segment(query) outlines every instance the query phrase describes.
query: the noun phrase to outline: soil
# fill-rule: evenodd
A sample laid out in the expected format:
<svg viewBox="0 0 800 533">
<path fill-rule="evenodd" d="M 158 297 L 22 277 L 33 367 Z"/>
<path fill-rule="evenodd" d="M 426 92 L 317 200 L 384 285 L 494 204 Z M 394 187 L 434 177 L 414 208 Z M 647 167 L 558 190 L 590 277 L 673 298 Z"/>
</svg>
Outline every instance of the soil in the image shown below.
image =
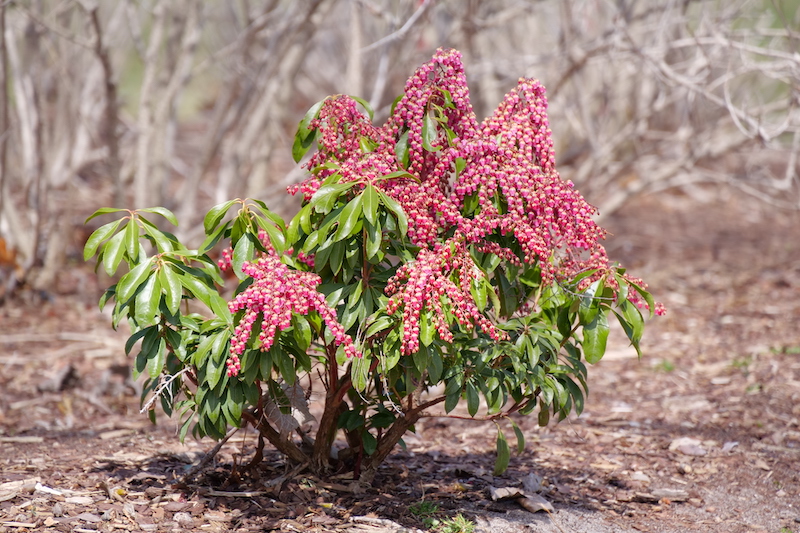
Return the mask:
<svg viewBox="0 0 800 533">
<path fill-rule="evenodd" d="M 197 475 L 186 475 L 215 445 L 210 440 L 177 442 L 175 420 L 163 419 L 155 427 L 139 412 L 138 385 L 130 380 L 123 350 L 126 333 L 111 331 L 109 317 L 96 311 L 99 286 L 92 272 L 76 260 L 66 266 L 53 293 L 22 295 L 22 301 L 0 307 L 0 531 L 347 531 L 411 531 L 450 524 L 458 514 L 476 524 L 475 531 L 584 532 L 800 532 L 800 244 L 800 217 L 723 191 L 698 191 L 643 199 L 604 223 L 614 235 L 608 241 L 609 254 L 648 281 L 655 295 L 668 306 L 668 314 L 648 323 L 642 360 L 623 343 L 612 345 L 606 358 L 589 370 L 590 395 L 583 414 L 541 429 L 533 419 L 515 418 L 528 442 L 501 477 L 492 476 L 497 427 L 492 423 L 447 419 L 425 419 L 381 469 L 372 487 L 342 479 L 322 480 L 289 471 L 279 455 L 269 451 L 258 472 L 244 474 L 242 466 L 251 459 L 256 439 L 252 433 L 236 433 Z M 521 487 L 524 480 L 538 485 L 539 495 L 552 504 L 553 512 L 529 513 L 517 500 L 491 501 L 488 488 Z M 510 427 L 500 423 L 513 444 Z"/>
</svg>

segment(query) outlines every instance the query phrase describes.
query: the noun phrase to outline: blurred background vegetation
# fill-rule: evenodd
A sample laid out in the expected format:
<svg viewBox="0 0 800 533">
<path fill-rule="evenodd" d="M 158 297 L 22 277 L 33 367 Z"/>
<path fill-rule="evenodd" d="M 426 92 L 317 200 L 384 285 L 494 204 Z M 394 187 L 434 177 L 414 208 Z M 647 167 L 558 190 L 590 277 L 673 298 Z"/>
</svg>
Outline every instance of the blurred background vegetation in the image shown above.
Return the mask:
<svg viewBox="0 0 800 533">
<path fill-rule="evenodd" d="M 714 195 L 718 187 L 733 187 L 781 209 L 799 208 L 798 159 L 800 145 L 800 0 L 66 0 L 0 1 L 0 239 L 0 301 L 26 287 L 36 291 L 81 292 L 84 279 L 71 272 L 81 264 L 82 243 L 94 227 L 83 227 L 85 217 L 99 207 L 167 207 L 179 214 L 181 238 L 197 237 L 202 214 L 212 205 L 234 197 L 261 198 L 282 215 L 292 216 L 297 204 L 284 188 L 303 176 L 290 157 L 293 132 L 308 107 L 331 93 L 359 94 L 371 102 L 381 122 L 412 71 L 442 45 L 462 51 L 478 119 L 489 114 L 520 77 L 538 77 L 548 89 L 550 123 L 556 142 L 558 169 L 607 217 L 643 194 Z"/>
</svg>

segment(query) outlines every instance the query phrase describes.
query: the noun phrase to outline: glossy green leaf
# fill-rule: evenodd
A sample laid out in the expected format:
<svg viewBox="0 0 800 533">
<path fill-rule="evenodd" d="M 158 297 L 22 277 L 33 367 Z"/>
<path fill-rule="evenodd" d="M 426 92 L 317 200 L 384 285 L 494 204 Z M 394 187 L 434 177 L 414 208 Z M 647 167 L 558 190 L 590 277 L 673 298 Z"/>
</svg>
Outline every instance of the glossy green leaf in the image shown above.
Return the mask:
<svg viewBox="0 0 800 533">
<path fill-rule="evenodd" d="M 104 214 L 126 211 L 125 209 L 111 208 L 105 207 L 107 208 L 101 208 L 96 211 L 85 220 L 84 223 L 85 224 L 95 218 Z"/>
<path fill-rule="evenodd" d="M 176 241 L 166 233 L 162 231 L 153 223 L 143 217 L 138 217 L 144 227 L 145 233 L 153 239 L 159 252 L 172 252 L 175 248 Z"/>
<path fill-rule="evenodd" d="M 131 298 L 136 291 L 146 278 L 150 274 L 154 258 L 149 258 L 148 260 L 141 263 L 135 267 L 128 273 L 121 277 L 116 289 L 116 295 L 120 302 L 125 302 Z"/>
<path fill-rule="evenodd" d="M 123 219 L 119 219 L 103 225 L 93 232 L 87 241 L 84 248 L 84 260 L 86 261 L 95 254 L 101 242 L 102 242 L 112 235 L 123 221 Z"/>
<path fill-rule="evenodd" d="M 368 102 L 364 99 L 360 97 L 356 96 L 349 96 L 357 102 L 366 110 L 370 120 L 373 120 L 374 116 L 374 111 Z"/>
<path fill-rule="evenodd" d="M 293 144 L 292 151 L 293 159 L 298 164 L 310 148 L 316 138 L 316 132 L 310 128 L 310 123 L 317 117 L 322 106 L 327 98 L 316 103 L 308 110 L 303 119 L 299 122 Z"/>
<path fill-rule="evenodd" d="M 408 229 L 408 220 L 406 215 L 399 203 L 378 189 L 378 193 L 382 203 L 395 215 L 400 230 L 401 236 L 406 236 Z"/>
<path fill-rule="evenodd" d="M 356 197 L 346 205 L 339 216 L 339 224 L 336 232 L 334 235 L 334 241 L 337 242 L 350 237 L 353 233 L 357 223 L 363 212 L 363 194 Z"/>
<path fill-rule="evenodd" d="M 293 316 L 292 319 L 293 331 L 293 335 L 302 351 L 307 351 L 311 345 L 312 339 L 312 330 L 306 318 Z"/>
<path fill-rule="evenodd" d="M 182 297 L 182 287 L 178 275 L 169 264 L 164 264 L 159 273 L 161 286 L 165 293 L 165 301 L 167 308 L 172 314 L 176 314 L 180 308 Z"/>
<path fill-rule="evenodd" d="M 391 327 L 395 320 L 386 315 L 381 315 L 373 321 L 369 322 L 365 336 L 369 338 L 380 332 L 381 332 Z"/>
<path fill-rule="evenodd" d="M 255 250 L 255 244 L 249 235 L 243 235 L 239 240 L 233 250 L 232 260 L 231 262 L 233 271 L 236 275 L 238 279 L 243 280 L 247 276 L 242 272 L 243 263 L 253 261 Z"/>
<path fill-rule="evenodd" d="M 524 435 L 522 431 L 519 427 L 513 420 L 509 419 L 516 437 L 517 441 L 517 454 L 523 454 L 525 447 L 525 440 Z"/>
<path fill-rule="evenodd" d="M 138 212 L 142 212 L 158 214 L 167 219 L 171 223 L 175 226 L 178 226 L 178 221 L 175 215 L 170 210 L 163 207 L 154 207 L 152 208 L 139 209 Z"/>
<path fill-rule="evenodd" d="M 135 298 L 135 309 L 134 318 L 138 324 L 143 325 L 153 323 L 161 297 L 161 289 L 158 277 L 154 271 L 151 271 L 149 276 L 138 293 Z"/>
<path fill-rule="evenodd" d="M 590 324 L 583 326 L 583 348 L 586 361 L 593 364 L 598 362 L 605 353 L 609 331 L 609 327 L 606 313 L 601 311 Z"/>
<path fill-rule="evenodd" d="M 467 402 L 467 406 L 468 412 L 470 416 L 474 417 L 478 410 L 480 405 L 478 391 L 472 382 L 467 382 L 465 389 L 466 396 Z"/>
<path fill-rule="evenodd" d="M 435 325 L 431 317 L 429 310 L 421 313 L 419 318 L 420 338 L 421 343 L 426 347 L 431 345 L 437 330 Z"/>
<path fill-rule="evenodd" d="M 438 124 L 434 117 L 429 113 L 425 113 L 423 120 L 422 135 L 423 149 L 430 152 L 435 152 L 441 150 L 441 146 L 434 146 L 434 144 L 438 139 L 438 130 L 437 128 Z"/>
<path fill-rule="evenodd" d="M 382 230 L 379 222 L 374 225 L 367 223 L 365 226 L 367 241 L 365 251 L 367 259 L 370 260 L 376 256 L 381 249 L 382 241 Z"/>
<path fill-rule="evenodd" d="M 598 279 L 591 284 L 581 295 L 579 307 L 579 317 L 582 324 L 587 324 L 593 321 L 599 312 L 600 308 L 600 301 L 599 299 L 602 292 L 603 284 L 603 279 Z"/>
<path fill-rule="evenodd" d="M 437 350 L 431 350 L 431 352 L 429 355 L 428 368 L 428 372 L 431 383 L 437 384 L 440 382 L 443 372 L 443 361 L 441 356 Z"/>
<path fill-rule="evenodd" d="M 631 329 L 628 335 L 629 339 L 635 344 L 638 344 L 642 337 L 644 329 L 644 321 L 640 310 L 633 304 L 629 301 L 625 300 L 619 305 L 623 317 L 625 318 Z"/>
<path fill-rule="evenodd" d="M 126 227 L 125 234 L 125 247 L 129 257 L 135 260 L 138 250 L 139 226 L 135 219 L 130 221 Z"/>
<path fill-rule="evenodd" d="M 510 460 L 510 452 L 508 444 L 502 431 L 498 427 L 497 441 L 496 439 L 497 457 L 494 470 L 494 475 L 497 476 L 501 475 L 507 470 Z"/>
<path fill-rule="evenodd" d="M 283 350 L 279 350 L 273 353 L 273 359 L 277 366 L 280 373 L 287 385 L 293 386 L 296 380 L 296 373 L 293 358 Z"/>
<path fill-rule="evenodd" d="M 360 392 L 364 392 L 367 386 L 370 366 L 371 365 L 372 357 L 365 355 L 360 358 L 356 357 L 352 359 L 351 368 L 350 370 L 353 387 Z"/>
<path fill-rule="evenodd" d="M 282 231 L 277 227 L 267 222 L 260 221 L 259 222 L 259 227 L 263 229 L 267 234 L 274 249 L 277 255 L 281 255 L 286 251 L 286 239 Z"/>
<path fill-rule="evenodd" d="M 148 333 L 152 329 L 157 329 L 157 325 L 153 325 L 146 328 L 141 329 L 130 336 L 126 342 L 125 347 L 125 351 L 126 355 L 130 355 L 130 353 L 135 343 Z"/>
<path fill-rule="evenodd" d="M 212 391 L 222 378 L 224 372 L 227 367 L 226 363 L 228 358 L 228 342 L 230 334 L 227 330 L 222 330 L 214 334 L 206 366 L 206 379 Z"/>
<path fill-rule="evenodd" d="M 419 350 L 412 355 L 413 359 L 414 365 L 418 373 L 420 374 L 424 373 L 427 369 L 428 365 L 428 349 L 424 346 L 420 346 Z"/>
<path fill-rule="evenodd" d="M 167 352 L 164 338 L 160 337 L 153 353 L 152 357 L 148 358 L 148 363 L 147 368 L 149 377 L 153 379 L 157 378 L 161 373 L 165 365 Z"/>
<path fill-rule="evenodd" d="M 218 204 L 210 209 L 204 218 L 203 222 L 205 233 L 209 234 L 216 228 L 232 205 L 237 202 L 235 200 L 231 200 Z"/>
<path fill-rule="evenodd" d="M 299 163 L 305 155 L 311 148 L 316 140 L 316 132 L 311 132 L 308 136 L 302 137 L 299 135 L 295 136 L 292 146 L 292 156 L 295 163 Z"/>
<path fill-rule="evenodd" d="M 124 239 L 126 232 L 119 232 L 110 239 L 103 248 L 103 264 L 105 271 L 109 276 L 113 276 L 123 258 L 125 252 Z"/>
<path fill-rule="evenodd" d="M 378 220 L 378 210 L 380 203 L 379 196 L 375 186 L 369 183 L 365 188 L 361 196 L 363 197 L 363 212 L 366 219 L 372 226 L 376 225 Z"/>
<path fill-rule="evenodd" d="M 314 194 L 309 201 L 309 205 L 313 207 L 316 212 L 325 214 L 331 211 L 339 197 L 346 191 L 352 188 L 356 182 L 348 182 L 346 183 L 337 183 L 321 186 Z"/>
<path fill-rule="evenodd" d="M 407 168 L 409 165 L 409 141 L 408 143 L 409 132 L 405 131 L 400 137 L 395 145 L 395 153 L 398 161 L 403 168 Z"/>
</svg>

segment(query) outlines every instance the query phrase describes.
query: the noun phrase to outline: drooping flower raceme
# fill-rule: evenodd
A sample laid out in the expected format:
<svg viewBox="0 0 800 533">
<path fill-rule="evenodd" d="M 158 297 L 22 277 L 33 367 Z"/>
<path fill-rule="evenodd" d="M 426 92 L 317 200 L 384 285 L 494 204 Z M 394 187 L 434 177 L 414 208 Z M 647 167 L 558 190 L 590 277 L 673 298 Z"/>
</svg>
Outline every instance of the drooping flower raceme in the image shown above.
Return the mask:
<svg viewBox="0 0 800 533">
<path fill-rule="evenodd" d="M 261 324 L 257 345 L 261 351 L 268 351 L 274 342 L 276 335 L 292 326 L 292 314 L 307 315 L 313 310 L 317 312 L 332 335 L 335 344 L 343 347 L 347 357 L 360 356 L 352 340 L 337 319 L 335 311 L 328 306 L 322 293 L 316 290 L 321 280 L 317 274 L 290 269 L 275 253 L 263 253 L 256 261 L 243 263 L 242 271 L 253 279 L 253 283 L 228 303 L 232 314 L 244 309 L 244 315 L 236 326 L 231 340 L 230 355 L 227 362 L 229 376 L 238 374 L 240 367 L 240 357 L 247 348 L 252 336 L 254 325 L 260 315 Z"/>
</svg>

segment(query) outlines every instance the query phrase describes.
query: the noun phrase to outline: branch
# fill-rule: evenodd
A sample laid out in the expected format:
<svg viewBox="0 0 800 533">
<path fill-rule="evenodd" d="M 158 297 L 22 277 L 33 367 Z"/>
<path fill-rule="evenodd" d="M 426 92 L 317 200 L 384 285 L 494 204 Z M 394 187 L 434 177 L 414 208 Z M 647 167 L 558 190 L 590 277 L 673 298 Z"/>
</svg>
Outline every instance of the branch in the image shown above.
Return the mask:
<svg viewBox="0 0 800 533">
<path fill-rule="evenodd" d="M 418 8 L 400 29 L 385 37 L 361 49 L 361 53 L 366 53 L 383 45 L 403 38 L 405 35 L 423 14 L 431 3 L 431 0 L 423 0 L 423 1 Z"/>
</svg>

